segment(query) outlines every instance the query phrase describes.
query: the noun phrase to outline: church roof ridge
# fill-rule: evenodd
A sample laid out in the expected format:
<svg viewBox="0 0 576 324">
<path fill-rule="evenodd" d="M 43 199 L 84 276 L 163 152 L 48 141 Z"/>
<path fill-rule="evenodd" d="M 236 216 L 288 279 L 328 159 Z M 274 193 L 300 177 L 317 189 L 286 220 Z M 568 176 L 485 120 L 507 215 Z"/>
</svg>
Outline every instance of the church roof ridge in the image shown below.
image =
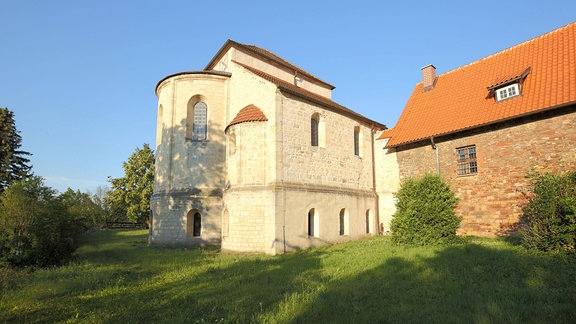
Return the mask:
<svg viewBox="0 0 576 324">
<path fill-rule="evenodd" d="M 250 52 L 269 60 L 283 67 L 296 73 L 297 74 L 305 76 L 328 87 L 332 90 L 336 87 L 309 72 L 293 64 L 270 51 L 255 45 L 243 44 L 230 39 L 228 39 L 213 58 L 206 66 L 203 70 L 209 70 L 213 69 L 217 62 L 230 47 L 234 46 L 241 50 Z"/>
</svg>

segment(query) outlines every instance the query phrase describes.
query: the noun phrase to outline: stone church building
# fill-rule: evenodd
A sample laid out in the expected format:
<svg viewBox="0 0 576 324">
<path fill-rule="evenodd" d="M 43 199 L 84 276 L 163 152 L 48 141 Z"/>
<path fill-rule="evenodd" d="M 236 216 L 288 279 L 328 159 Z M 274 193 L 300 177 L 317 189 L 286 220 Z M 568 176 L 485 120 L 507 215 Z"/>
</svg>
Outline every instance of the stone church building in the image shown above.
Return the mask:
<svg viewBox="0 0 576 324">
<path fill-rule="evenodd" d="M 437 76 L 434 66 L 423 67 L 423 81 L 417 84 L 396 126 L 390 129 L 331 100 L 332 85 L 260 47 L 227 41 L 203 70 L 173 74 L 162 79 L 157 85 L 158 109 L 155 189 L 151 200 L 152 214 L 149 244 L 157 246 L 220 246 L 223 250 L 273 254 L 388 232 L 390 221 L 395 210 L 393 194 L 405 178 L 436 171 L 449 182 L 460 199 L 457 213 L 464 217 L 460 234 L 490 236 L 507 234 L 517 224 L 525 198 L 526 173 L 534 168 L 557 169 L 562 165 L 576 165 L 576 22 L 470 64 Z"/>
</svg>

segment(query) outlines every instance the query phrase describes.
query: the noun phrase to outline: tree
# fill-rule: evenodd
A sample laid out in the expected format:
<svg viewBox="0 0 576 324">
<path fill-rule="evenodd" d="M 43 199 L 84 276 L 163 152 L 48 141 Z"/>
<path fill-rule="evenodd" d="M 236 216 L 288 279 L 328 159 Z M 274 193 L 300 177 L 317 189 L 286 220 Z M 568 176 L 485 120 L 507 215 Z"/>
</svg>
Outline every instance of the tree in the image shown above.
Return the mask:
<svg viewBox="0 0 576 324">
<path fill-rule="evenodd" d="M 58 197 L 67 210 L 74 218 L 77 222 L 81 223 L 84 228 L 92 228 L 97 226 L 104 225 L 106 220 L 105 211 L 100 205 L 93 200 L 93 196 L 88 193 L 83 193 L 78 190 L 74 191 L 68 187 L 68 190 L 63 193 Z"/>
<path fill-rule="evenodd" d="M 32 155 L 25 151 L 19 150 L 21 145 L 22 139 L 16 128 L 13 112 L 6 108 L 0 108 L 0 193 L 12 183 L 12 182 L 21 180 L 29 176 L 31 168 L 29 165 L 30 160 L 26 156 Z"/>
<path fill-rule="evenodd" d="M 14 182 L 0 194 L 0 257 L 15 266 L 47 266 L 60 264 L 72 255 L 76 247 L 77 237 L 83 231 L 84 227 L 81 221 L 76 219 L 67 209 L 62 200 L 55 196 L 56 191 L 50 187 L 44 186 L 42 177 L 31 176 L 26 179 Z"/>
<path fill-rule="evenodd" d="M 124 215 L 129 221 L 143 223 L 148 220 L 150 212 L 150 198 L 153 192 L 154 180 L 154 167 L 155 159 L 154 154 L 148 144 L 144 144 L 142 149 L 136 148 L 135 152 L 129 157 L 128 161 L 123 163 L 123 168 L 125 173 L 124 177 L 116 178 L 109 178 L 111 188 L 105 200 L 110 209 L 111 217 L 120 217 Z"/>
</svg>

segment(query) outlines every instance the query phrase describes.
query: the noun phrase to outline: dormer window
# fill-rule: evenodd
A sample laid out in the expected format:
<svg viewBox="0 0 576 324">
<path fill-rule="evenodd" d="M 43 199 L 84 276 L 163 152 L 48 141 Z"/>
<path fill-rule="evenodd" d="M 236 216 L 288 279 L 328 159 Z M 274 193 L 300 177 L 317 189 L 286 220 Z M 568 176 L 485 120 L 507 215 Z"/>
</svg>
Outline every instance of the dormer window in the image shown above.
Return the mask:
<svg viewBox="0 0 576 324">
<path fill-rule="evenodd" d="M 509 85 L 502 88 L 496 89 L 496 100 L 499 101 L 517 96 L 520 94 L 519 89 L 518 83 L 514 83 Z"/>
<path fill-rule="evenodd" d="M 494 98 L 497 102 L 508 99 L 516 97 L 521 95 L 523 84 L 531 69 L 530 67 L 516 73 L 503 76 L 496 79 L 493 84 L 487 87 L 487 89 L 489 92 L 487 98 Z"/>
</svg>

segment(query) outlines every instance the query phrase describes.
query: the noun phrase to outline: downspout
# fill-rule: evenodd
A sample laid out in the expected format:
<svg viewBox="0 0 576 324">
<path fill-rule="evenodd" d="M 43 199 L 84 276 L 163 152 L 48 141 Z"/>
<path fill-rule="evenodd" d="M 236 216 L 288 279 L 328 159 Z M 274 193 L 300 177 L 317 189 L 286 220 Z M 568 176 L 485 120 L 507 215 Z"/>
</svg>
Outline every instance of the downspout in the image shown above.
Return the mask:
<svg viewBox="0 0 576 324">
<path fill-rule="evenodd" d="M 372 125 L 371 132 L 372 164 L 373 189 L 376 198 L 375 201 L 375 224 L 372 225 L 372 227 L 376 226 L 377 231 L 378 235 L 382 235 L 380 229 L 379 206 L 379 198 L 376 187 L 377 179 L 376 181 L 375 150 L 375 141 L 374 137 L 375 131 L 376 131 Z"/>
<path fill-rule="evenodd" d="M 441 176 L 440 168 L 439 151 L 436 144 L 435 145 L 434 138 L 432 137 L 430 137 L 431 144 L 433 149 L 435 150 L 436 160 L 436 164 L 437 172 L 438 176 Z"/>
</svg>

